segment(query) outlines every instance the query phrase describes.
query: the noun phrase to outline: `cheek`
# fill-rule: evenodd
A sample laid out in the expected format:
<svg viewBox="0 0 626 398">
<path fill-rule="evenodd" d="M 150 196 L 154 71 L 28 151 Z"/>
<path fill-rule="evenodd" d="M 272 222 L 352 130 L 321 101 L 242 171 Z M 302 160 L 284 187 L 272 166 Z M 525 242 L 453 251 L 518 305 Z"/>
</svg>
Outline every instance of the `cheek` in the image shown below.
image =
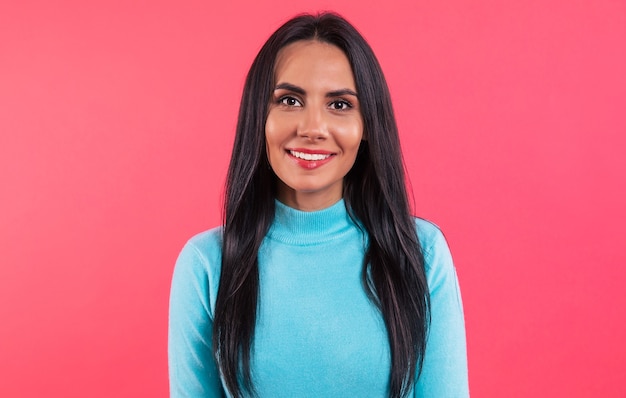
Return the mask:
<svg viewBox="0 0 626 398">
<path fill-rule="evenodd" d="M 267 118 L 265 126 L 265 135 L 267 143 L 269 144 L 276 129 L 274 119 L 270 113 Z"/>
<path fill-rule="evenodd" d="M 277 144 L 289 136 L 290 128 L 290 124 L 288 119 L 279 117 L 274 114 L 270 112 L 267 118 L 265 126 L 265 132 L 266 140 L 269 146 L 273 144 Z"/>
<path fill-rule="evenodd" d="M 271 111 L 266 121 L 265 128 L 266 153 L 269 160 L 272 161 L 272 154 L 275 150 L 275 142 L 277 141 L 277 137 L 278 127 L 276 122 L 276 118 L 272 116 Z"/>
<path fill-rule="evenodd" d="M 344 148 L 348 151 L 353 152 L 357 152 L 363 137 L 364 139 L 363 132 L 362 123 L 355 122 L 344 128 L 341 135 Z"/>
</svg>

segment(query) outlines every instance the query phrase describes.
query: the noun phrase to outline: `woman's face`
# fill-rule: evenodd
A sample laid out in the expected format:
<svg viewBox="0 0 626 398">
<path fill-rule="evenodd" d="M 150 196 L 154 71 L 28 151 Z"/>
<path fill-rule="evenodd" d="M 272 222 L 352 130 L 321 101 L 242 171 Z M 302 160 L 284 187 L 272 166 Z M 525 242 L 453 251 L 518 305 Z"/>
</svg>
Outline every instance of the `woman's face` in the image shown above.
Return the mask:
<svg viewBox="0 0 626 398">
<path fill-rule="evenodd" d="M 343 179 L 354 164 L 363 134 L 363 123 L 352 70 L 345 54 L 337 46 L 312 40 L 295 42 L 281 49 L 278 55 L 275 70 L 275 84 L 265 128 L 267 157 L 271 166 L 278 178 L 278 200 L 297 209 L 312 211 L 330 206 L 343 196 Z"/>
</svg>

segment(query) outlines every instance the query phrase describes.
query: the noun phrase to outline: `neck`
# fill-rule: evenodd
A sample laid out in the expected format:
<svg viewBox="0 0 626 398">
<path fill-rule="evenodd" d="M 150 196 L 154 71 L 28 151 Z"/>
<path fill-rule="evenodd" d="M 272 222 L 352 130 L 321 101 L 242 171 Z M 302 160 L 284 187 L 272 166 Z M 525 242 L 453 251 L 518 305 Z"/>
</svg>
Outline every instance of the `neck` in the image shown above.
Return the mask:
<svg viewBox="0 0 626 398">
<path fill-rule="evenodd" d="M 346 209 L 344 201 L 340 200 L 329 207 L 316 211 L 304 211 L 293 208 L 277 200 L 275 211 L 275 218 L 267 235 L 274 240 L 280 241 L 291 244 L 308 246 L 332 240 L 345 233 L 352 231 L 361 231 L 350 217 Z"/>
</svg>

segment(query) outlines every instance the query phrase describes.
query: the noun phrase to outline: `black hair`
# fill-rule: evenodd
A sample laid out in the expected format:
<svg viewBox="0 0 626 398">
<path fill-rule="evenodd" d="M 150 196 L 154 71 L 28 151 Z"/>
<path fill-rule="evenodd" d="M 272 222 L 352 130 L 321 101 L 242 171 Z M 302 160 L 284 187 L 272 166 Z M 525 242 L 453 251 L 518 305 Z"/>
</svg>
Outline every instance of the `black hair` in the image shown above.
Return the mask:
<svg viewBox="0 0 626 398">
<path fill-rule="evenodd" d="M 222 266 L 213 324 L 213 344 L 214 354 L 229 392 L 236 398 L 248 393 L 255 395 L 250 365 L 259 294 L 258 250 L 274 218 L 276 189 L 276 177 L 268 165 L 265 142 L 265 127 L 270 99 L 273 91 L 275 62 L 279 51 L 288 44 L 302 40 L 316 40 L 334 45 L 345 53 L 352 68 L 361 109 L 365 140 L 361 142 L 355 164 L 344 179 L 344 201 L 349 214 L 361 224 L 369 236 L 369 242 L 363 262 L 362 278 L 363 286 L 371 301 L 378 307 L 385 322 L 391 354 L 391 364 L 389 386 L 390 397 L 399 398 L 408 394 L 421 370 L 425 351 L 430 314 L 430 298 L 425 274 L 423 254 L 417 236 L 415 223 L 410 211 L 398 133 L 388 88 L 380 66 L 371 48 L 355 28 L 343 18 L 333 13 L 323 13 L 316 15 L 300 15 L 288 21 L 272 34 L 255 58 L 246 79 L 241 102 L 234 145 L 226 182 L 223 221 Z"/>
</svg>

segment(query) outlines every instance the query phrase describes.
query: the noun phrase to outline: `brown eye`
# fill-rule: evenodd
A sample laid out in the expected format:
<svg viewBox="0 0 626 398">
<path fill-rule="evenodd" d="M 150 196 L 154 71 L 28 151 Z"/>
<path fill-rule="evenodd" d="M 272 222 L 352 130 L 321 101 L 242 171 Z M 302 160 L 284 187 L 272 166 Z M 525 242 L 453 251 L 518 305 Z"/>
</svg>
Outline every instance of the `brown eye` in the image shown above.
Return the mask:
<svg viewBox="0 0 626 398">
<path fill-rule="evenodd" d="M 338 100 L 340 101 L 335 101 L 330 104 L 331 108 L 334 110 L 346 110 L 352 107 L 352 106 L 349 102 L 342 100 Z"/>
<path fill-rule="evenodd" d="M 286 106 L 291 107 L 297 107 L 302 106 L 302 105 L 299 100 L 293 97 L 289 96 L 284 96 L 279 99 L 279 103 Z"/>
</svg>

